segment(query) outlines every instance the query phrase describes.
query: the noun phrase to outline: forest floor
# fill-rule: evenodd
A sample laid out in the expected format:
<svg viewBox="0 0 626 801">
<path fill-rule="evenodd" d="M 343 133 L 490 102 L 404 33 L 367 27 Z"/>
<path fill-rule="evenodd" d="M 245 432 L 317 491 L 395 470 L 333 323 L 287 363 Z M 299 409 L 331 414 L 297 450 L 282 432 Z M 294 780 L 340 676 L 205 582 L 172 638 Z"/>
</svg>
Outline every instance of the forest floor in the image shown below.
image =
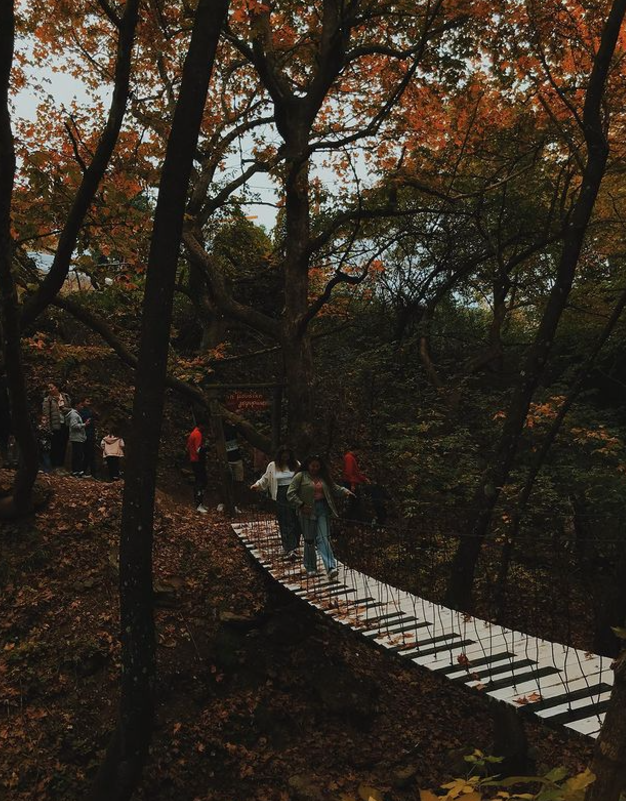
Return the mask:
<svg viewBox="0 0 626 801">
<path fill-rule="evenodd" d="M 387 801 L 417 801 L 420 787 L 433 789 L 450 777 L 464 773 L 462 753 L 492 750 L 492 714 L 486 700 L 429 672 L 401 662 L 290 596 L 255 565 L 221 514 L 195 515 L 190 503 L 191 491 L 185 488 L 178 494 L 159 492 L 155 522 L 155 582 L 158 643 L 157 719 L 149 762 L 138 798 L 148 801 L 346 801 L 366 796 L 365 785 L 379 789 Z M 117 634 L 117 541 L 120 525 L 122 484 L 43 475 L 39 485 L 52 494 L 44 510 L 34 520 L 4 525 L 0 539 L 0 595 L 3 599 L 0 627 L 0 801 L 73 801 L 82 797 L 100 762 L 116 715 L 120 662 Z M 539 770 L 563 764 L 573 773 L 585 767 L 591 755 L 592 741 L 530 721 L 525 726 Z M 12 475 L 0 470 L 0 485 L 8 485 Z"/>
</svg>

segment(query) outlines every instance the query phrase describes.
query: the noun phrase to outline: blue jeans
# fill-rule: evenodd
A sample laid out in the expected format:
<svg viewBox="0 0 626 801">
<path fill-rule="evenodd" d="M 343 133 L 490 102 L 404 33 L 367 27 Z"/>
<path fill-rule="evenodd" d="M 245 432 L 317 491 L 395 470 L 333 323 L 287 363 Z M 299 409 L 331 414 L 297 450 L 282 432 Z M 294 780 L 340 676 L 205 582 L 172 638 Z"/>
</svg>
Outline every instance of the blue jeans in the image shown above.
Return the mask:
<svg viewBox="0 0 626 801">
<path fill-rule="evenodd" d="M 276 510 L 278 523 L 282 545 L 285 551 L 290 552 L 294 550 L 298 547 L 300 538 L 300 528 L 298 519 L 295 511 L 291 505 L 287 502 L 287 493 L 288 485 L 277 487 Z"/>
<path fill-rule="evenodd" d="M 313 572 L 317 570 L 317 552 L 318 550 L 327 573 L 335 569 L 337 563 L 329 539 L 329 520 L 330 510 L 326 500 L 315 501 L 312 516 L 300 515 L 300 520 L 304 542 L 304 566 L 307 572 Z"/>
</svg>

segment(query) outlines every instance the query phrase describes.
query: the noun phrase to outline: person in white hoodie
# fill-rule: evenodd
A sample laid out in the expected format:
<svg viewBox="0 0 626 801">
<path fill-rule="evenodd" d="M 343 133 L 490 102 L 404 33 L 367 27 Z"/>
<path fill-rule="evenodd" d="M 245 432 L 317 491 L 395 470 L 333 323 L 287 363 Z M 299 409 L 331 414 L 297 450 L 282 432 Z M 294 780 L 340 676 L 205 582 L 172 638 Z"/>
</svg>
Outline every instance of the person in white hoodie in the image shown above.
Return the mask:
<svg viewBox="0 0 626 801">
<path fill-rule="evenodd" d="M 300 524 L 295 510 L 287 500 L 287 490 L 296 472 L 301 468 L 291 449 L 282 446 L 278 451 L 273 461 L 269 463 L 263 476 L 250 487 L 254 491 L 267 491 L 270 496 L 276 503 L 276 510 L 283 551 L 289 558 L 294 558 L 300 541 Z"/>
<path fill-rule="evenodd" d="M 71 444 L 71 457 L 72 475 L 76 477 L 81 477 L 84 475 L 85 443 L 87 437 L 85 428 L 87 428 L 78 411 L 71 406 L 65 414 L 65 423 L 69 431 L 69 440 Z"/>
<path fill-rule="evenodd" d="M 101 441 L 100 446 L 103 452 L 103 455 L 106 461 L 110 481 L 118 481 L 120 477 L 120 461 L 124 454 L 124 450 L 125 444 L 122 438 L 112 434 L 107 434 Z"/>
</svg>

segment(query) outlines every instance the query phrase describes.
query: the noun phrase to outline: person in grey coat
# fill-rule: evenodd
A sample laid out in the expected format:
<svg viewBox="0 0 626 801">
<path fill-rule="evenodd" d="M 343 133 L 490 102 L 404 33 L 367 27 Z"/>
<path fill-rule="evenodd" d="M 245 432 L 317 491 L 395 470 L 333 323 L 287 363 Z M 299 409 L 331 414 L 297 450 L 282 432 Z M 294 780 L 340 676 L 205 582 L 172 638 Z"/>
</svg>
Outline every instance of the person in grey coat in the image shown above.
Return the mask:
<svg viewBox="0 0 626 801">
<path fill-rule="evenodd" d="M 72 475 L 78 477 L 83 477 L 85 468 L 85 443 L 87 438 L 86 425 L 78 411 L 71 406 L 65 415 L 65 423 L 69 432 L 69 439 L 71 446 Z"/>
</svg>

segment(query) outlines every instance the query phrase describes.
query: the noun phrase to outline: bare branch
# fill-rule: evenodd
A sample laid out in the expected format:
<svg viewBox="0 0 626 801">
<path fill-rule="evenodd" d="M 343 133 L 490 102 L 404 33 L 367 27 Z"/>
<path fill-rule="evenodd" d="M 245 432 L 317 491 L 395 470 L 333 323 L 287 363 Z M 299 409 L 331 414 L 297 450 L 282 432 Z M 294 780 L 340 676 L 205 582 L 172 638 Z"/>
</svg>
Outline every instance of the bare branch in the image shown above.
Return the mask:
<svg viewBox="0 0 626 801">
<path fill-rule="evenodd" d="M 83 176 L 61 234 L 51 268 L 37 291 L 27 300 L 22 312 L 22 326 L 28 326 L 49 305 L 61 289 L 66 278 L 77 238 L 87 213 L 105 173 L 118 138 L 129 94 L 132 47 L 138 16 L 139 0 L 127 0 L 123 17 L 120 23 L 115 72 L 114 89 L 106 125 L 102 133 L 93 158 Z"/>
<path fill-rule="evenodd" d="M 107 17 L 115 27 L 119 29 L 121 25 L 122 20 L 118 14 L 107 0 L 97 0 L 98 4 L 104 12 Z"/>
</svg>

